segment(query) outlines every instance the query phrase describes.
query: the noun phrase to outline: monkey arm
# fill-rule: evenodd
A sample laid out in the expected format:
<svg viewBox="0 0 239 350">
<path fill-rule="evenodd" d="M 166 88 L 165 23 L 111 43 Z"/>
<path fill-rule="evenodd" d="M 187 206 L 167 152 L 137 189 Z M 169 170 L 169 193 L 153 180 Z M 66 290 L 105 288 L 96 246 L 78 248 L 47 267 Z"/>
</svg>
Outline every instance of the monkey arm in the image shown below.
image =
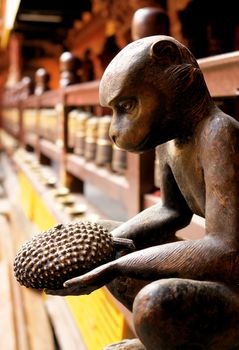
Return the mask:
<svg viewBox="0 0 239 350">
<path fill-rule="evenodd" d="M 194 279 L 201 280 L 217 280 L 239 283 L 239 263 L 238 250 L 232 242 L 222 240 L 215 235 L 211 235 L 199 240 L 182 241 L 170 243 L 145 249 L 130 254 L 120 258 L 112 263 L 110 270 L 114 273 L 133 278 L 140 279 L 146 279 L 153 280 L 165 277 L 173 277 Z"/>
<path fill-rule="evenodd" d="M 239 264 L 238 251 L 230 243 L 220 239 L 216 236 L 212 235 L 196 241 L 183 241 L 170 243 L 145 249 L 131 253 L 97 268 L 89 272 L 82 276 L 76 277 L 64 283 L 65 289 L 56 291 L 50 291 L 50 293 L 60 295 L 74 295 L 89 294 L 94 290 L 103 286 L 119 276 L 124 276 L 139 279 L 152 281 L 157 279 L 174 277 L 201 280 L 218 280 L 235 284 L 239 284 Z"/>
<path fill-rule="evenodd" d="M 182 195 L 176 183 L 170 168 L 165 163 L 161 168 L 160 172 L 161 174 L 161 184 L 160 188 L 161 194 L 161 202 L 144 210 L 123 224 L 113 230 L 112 234 L 117 237 L 132 239 L 137 250 L 140 249 L 177 240 L 175 236 L 176 231 L 186 226 L 190 223 L 193 214 Z"/>
<path fill-rule="evenodd" d="M 206 200 L 205 203 L 206 233 L 215 232 L 219 233 L 223 232 L 222 236 L 226 239 L 234 241 L 235 246 L 239 247 L 239 157 L 239 126 L 237 122 L 231 118 L 225 117 L 221 112 L 218 117 L 213 119 L 207 128 L 207 133 L 202 141 L 201 157 L 201 161 L 204 171 Z"/>
<path fill-rule="evenodd" d="M 186 226 L 191 221 L 191 216 L 183 217 L 180 212 L 171 208 L 168 208 L 162 204 L 157 204 L 153 206 L 144 210 L 135 216 L 112 231 L 113 236 L 116 237 L 132 239 L 137 249 L 141 249 L 142 248 L 175 240 L 175 232 L 180 229 Z"/>
<path fill-rule="evenodd" d="M 132 218 L 125 222 L 121 222 L 112 220 L 98 219 L 97 223 L 101 225 L 114 235 L 114 237 L 121 238 L 125 238 L 133 240 L 136 249 L 140 249 L 154 245 L 162 244 L 178 240 L 175 236 L 175 232 L 189 224 L 192 218 L 192 214 L 180 192 L 171 173 L 170 169 L 160 171 L 165 176 L 162 176 L 160 190 L 161 188 L 161 202 L 151 207 L 144 210 Z"/>
</svg>

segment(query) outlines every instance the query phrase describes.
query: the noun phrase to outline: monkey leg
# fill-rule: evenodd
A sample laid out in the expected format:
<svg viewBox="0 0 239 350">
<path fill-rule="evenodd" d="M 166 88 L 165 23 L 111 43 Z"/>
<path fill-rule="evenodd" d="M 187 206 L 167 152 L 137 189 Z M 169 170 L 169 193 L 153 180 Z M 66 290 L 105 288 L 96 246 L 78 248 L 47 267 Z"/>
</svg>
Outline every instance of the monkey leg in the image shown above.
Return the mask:
<svg viewBox="0 0 239 350">
<path fill-rule="evenodd" d="M 120 301 L 123 305 L 131 311 L 132 311 L 133 303 L 136 296 L 143 287 L 152 282 L 152 279 L 151 281 L 145 280 L 140 280 L 127 277 L 118 277 L 108 284 L 107 285 L 108 290 L 113 294 L 116 299 Z M 175 236 L 167 239 L 162 243 L 168 243 L 181 240 L 182 239 Z"/>
<path fill-rule="evenodd" d="M 143 281 L 125 277 L 118 277 L 108 284 L 107 283 L 107 288 L 115 298 L 119 301 L 127 308 L 131 311 L 132 311 L 133 303 L 136 296 L 142 288 L 146 286 L 149 282 L 150 281 Z"/>
<path fill-rule="evenodd" d="M 209 282 L 204 282 L 172 278 L 173 279 L 165 279 L 153 282 L 144 287 L 139 293 L 134 301 L 133 310 L 134 323 L 137 335 L 147 350 L 197 350 L 201 349 L 210 350 L 234 350 L 239 349 L 239 288 L 226 285 L 221 283 Z"/>
</svg>

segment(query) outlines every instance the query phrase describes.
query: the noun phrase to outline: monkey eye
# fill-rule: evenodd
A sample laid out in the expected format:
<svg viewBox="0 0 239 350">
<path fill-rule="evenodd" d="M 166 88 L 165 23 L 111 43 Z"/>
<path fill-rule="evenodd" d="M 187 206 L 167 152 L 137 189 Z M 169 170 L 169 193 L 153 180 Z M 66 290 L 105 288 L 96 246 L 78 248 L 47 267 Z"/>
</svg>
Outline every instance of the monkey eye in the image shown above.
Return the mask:
<svg viewBox="0 0 239 350">
<path fill-rule="evenodd" d="M 128 98 L 130 99 L 126 99 L 119 102 L 118 105 L 119 110 L 123 113 L 129 113 L 133 111 L 136 105 L 136 100 L 133 98 Z"/>
</svg>

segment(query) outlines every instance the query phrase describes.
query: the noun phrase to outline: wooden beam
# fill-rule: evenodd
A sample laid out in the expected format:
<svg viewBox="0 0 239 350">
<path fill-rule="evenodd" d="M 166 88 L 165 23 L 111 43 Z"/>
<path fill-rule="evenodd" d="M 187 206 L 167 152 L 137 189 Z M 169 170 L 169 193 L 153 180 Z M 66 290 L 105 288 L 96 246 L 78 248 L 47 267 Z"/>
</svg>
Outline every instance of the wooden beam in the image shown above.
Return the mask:
<svg viewBox="0 0 239 350">
<path fill-rule="evenodd" d="M 213 97 L 235 97 L 238 95 L 239 81 L 239 51 L 218 55 L 197 60 L 203 73 L 205 80 L 210 92 Z"/>
</svg>

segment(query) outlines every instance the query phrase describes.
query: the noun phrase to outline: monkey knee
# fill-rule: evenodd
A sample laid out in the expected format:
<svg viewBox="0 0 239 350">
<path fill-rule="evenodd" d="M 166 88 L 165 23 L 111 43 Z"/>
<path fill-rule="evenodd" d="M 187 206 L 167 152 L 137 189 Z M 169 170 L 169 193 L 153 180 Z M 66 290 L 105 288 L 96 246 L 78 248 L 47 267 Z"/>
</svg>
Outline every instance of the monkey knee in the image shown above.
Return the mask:
<svg viewBox="0 0 239 350">
<path fill-rule="evenodd" d="M 168 337 L 180 337 L 180 334 L 177 334 L 177 329 L 175 321 L 180 318 L 180 304 L 182 301 L 182 291 L 183 288 L 181 279 L 166 279 L 153 282 L 148 285 L 141 290 L 136 297 L 133 306 L 133 313 L 135 329 L 137 334 L 141 340 L 146 346 L 147 349 L 153 349 L 160 348 L 159 345 L 165 343 L 165 340 L 169 341 Z M 180 294 L 178 290 L 181 290 Z"/>
<path fill-rule="evenodd" d="M 165 279 L 153 282 L 145 287 L 140 291 L 135 299 L 133 307 L 133 313 L 135 329 L 138 336 L 147 349 L 172 349 L 176 345 L 180 348 L 186 349 L 185 344 L 190 343 L 191 345 L 194 338 L 190 336 L 192 324 L 197 329 L 198 322 L 202 324 L 202 315 L 200 315 L 195 325 L 193 320 L 191 307 L 195 304 L 199 286 L 199 282 L 183 279 L 173 278 L 171 279 Z M 194 349 L 193 345 L 190 349 Z"/>
<path fill-rule="evenodd" d="M 133 307 L 133 311 L 136 323 L 149 322 L 153 322 L 160 319 L 160 323 L 168 322 L 180 323 L 191 318 L 192 312 L 199 317 L 207 314 L 209 308 L 212 314 L 215 308 L 215 313 L 218 314 L 218 307 L 222 313 L 226 313 L 223 308 L 225 304 L 225 300 L 222 300 L 222 296 L 225 295 L 224 285 L 217 285 L 217 283 L 196 281 L 188 279 L 170 278 L 172 279 L 163 279 L 151 283 L 142 289 L 138 294 L 135 299 Z M 213 301 L 217 300 L 217 306 L 214 306 Z"/>
<path fill-rule="evenodd" d="M 179 299 L 179 286 L 181 286 L 183 279 L 165 279 L 153 282 L 144 287 L 137 295 L 134 301 L 133 308 L 133 313 L 135 318 L 135 322 L 154 322 L 154 318 L 158 320 L 160 316 L 161 321 L 171 316 L 171 314 L 177 312 L 178 308 Z M 181 303 L 181 297 L 180 300 Z"/>
<path fill-rule="evenodd" d="M 194 349 L 203 348 L 212 349 L 211 345 L 212 339 L 215 344 L 220 344 L 221 335 L 224 334 L 224 342 L 220 349 L 231 349 L 231 344 L 239 342 L 238 329 L 239 313 L 238 304 L 239 302 L 238 293 L 228 286 L 219 283 L 198 281 L 173 278 L 153 282 L 145 287 L 140 291 L 135 299 L 133 307 L 133 314 L 136 333 L 147 349 L 170 349 L 178 347 L 180 349 Z"/>
</svg>

